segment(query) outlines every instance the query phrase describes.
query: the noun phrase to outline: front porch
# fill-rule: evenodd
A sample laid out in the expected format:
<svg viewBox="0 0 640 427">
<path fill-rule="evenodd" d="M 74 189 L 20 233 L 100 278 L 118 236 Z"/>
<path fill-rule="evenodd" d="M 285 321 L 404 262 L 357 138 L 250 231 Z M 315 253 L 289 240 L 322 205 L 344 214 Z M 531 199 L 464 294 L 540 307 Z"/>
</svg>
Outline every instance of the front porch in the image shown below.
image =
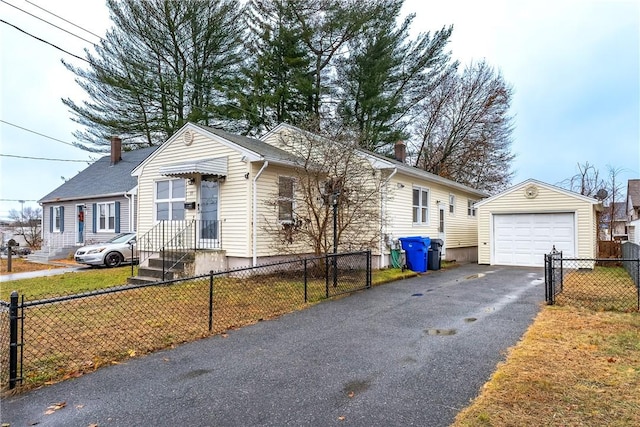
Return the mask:
<svg viewBox="0 0 640 427">
<path fill-rule="evenodd" d="M 152 282 L 209 273 L 211 271 L 223 271 L 227 269 L 227 261 L 222 245 L 220 222 L 216 220 L 206 220 L 193 219 L 189 220 L 161 220 L 152 229 L 137 237 L 137 249 L 139 260 L 138 276 L 129 279 L 131 283 Z"/>
</svg>

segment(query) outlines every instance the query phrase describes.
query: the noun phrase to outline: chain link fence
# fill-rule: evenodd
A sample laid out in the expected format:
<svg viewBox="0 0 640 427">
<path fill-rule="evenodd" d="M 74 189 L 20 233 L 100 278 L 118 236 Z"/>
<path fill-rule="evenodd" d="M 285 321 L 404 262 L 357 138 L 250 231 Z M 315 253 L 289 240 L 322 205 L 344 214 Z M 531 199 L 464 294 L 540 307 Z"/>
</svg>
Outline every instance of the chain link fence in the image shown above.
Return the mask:
<svg viewBox="0 0 640 427">
<path fill-rule="evenodd" d="M 594 310 L 630 312 L 640 311 L 640 290 L 637 279 L 640 268 L 640 259 L 585 259 L 563 258 L 561 253 L 553 253 L 545 256 L 545 273 L 546 299 L 548 304 L 565 305 L 588 308 Z"/>
<path fill-rule="evenodd" d="M 371 284 L 371 269 L 370 252 L 354 252 L 278 263 L 205 275 L 196 277 L 141 285 L 125 285 L 79 294 L 29 301 L 13 293 L 11 303 L 0 302 L 0 354 L 2 389 L 19 385 L 30 388 L 76 376 L 119 361 L 266 319 L 303 308 L 313 303 L 341 294 L 369 288 Z M 17 338 L 10 339 L 12 326 L 17 329 Z"/>
</svg>

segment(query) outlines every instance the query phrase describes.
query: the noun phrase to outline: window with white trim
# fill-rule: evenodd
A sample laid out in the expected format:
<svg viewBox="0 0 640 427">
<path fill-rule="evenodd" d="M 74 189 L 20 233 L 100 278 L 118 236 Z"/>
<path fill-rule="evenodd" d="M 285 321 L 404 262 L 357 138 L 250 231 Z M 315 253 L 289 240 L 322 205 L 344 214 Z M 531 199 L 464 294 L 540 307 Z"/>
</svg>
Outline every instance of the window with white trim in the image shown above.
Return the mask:
<svg viewBox="0 0 640 427">
<path fill-rule="evenodd" d="M 60 206 L 55 206 L 53 209 L 53 231 L 56 232 L 60 232 L 61 230 L 62 214 L 62 207 Z"/>
<path fill-rule="evenodd" d="M 278 220 L 281 222 L 292 222 L 294 219 L 294 178 L 289 177 L 279 176 L 278 179 Z"/>
<path fill-rule="evenodd" d="M 429 191 L 427 188 L 417 187 L 413 187 L 413 224 L 429 224 Z"/>
<path fill-rule="evenodd" d="M 115 232 L 115 224 L 116 220 L 115 207 L 115 202 L 108 202 L 104 203 L 97 203 L 97 209 L 98 213 L 97 222 L 97 232 Z"/>
<path fill-rule="evenodd" d="M 157 221 L 164 220 L 185 220 L 185 214 L 184 206 L 185 198 L 185 179 L 173 179 L 171 180 L 156 181 L 155 202 L 155 212 Z"/>
<path fill-rule="evenodd" d="M 474 200 L 468 199 L 468 216 L 475 217 L 476 215 L 476 209 L 473 205 L 477 202 Z"/>
<path fill-rule="evenodd" d="M 455 195 L 451 194 L 449 196 L 449 214 L 451 215 L 455 215 Z"/>
</svg>

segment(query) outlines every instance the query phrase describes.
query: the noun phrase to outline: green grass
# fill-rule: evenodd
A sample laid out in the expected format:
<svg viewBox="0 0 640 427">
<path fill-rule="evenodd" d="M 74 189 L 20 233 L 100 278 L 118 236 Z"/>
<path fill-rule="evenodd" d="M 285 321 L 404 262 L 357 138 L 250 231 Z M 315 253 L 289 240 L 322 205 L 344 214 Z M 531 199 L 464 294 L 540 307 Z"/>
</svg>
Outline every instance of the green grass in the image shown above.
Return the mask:
<svg viewBox="0 0 640 427">
<path fill-rule="evenodd" d="M 91 291 L 126 284 L 127 278 L 131 276 L 131 266 L 124 266 L 117 268 L 110 269 L 102 268 L 97 268 L 86 271 L 73 272 L 69 272 L 58 275 L 28 279 L 15 280 L 0 283 L 0 300 L 9 301 L 10 295 L 13 291 L 17 291 L 20 295 L 24 295 L 25 299 L 32 300 Z M 134 267 L 134 274 L 137 274 L 137 267 Z"/>
<path fill-rule="evenodd" d="M 131 275 L 131 266 L 125 266 L 112 269 L 99 268 L 86 271 L 66 273 L 52 276 L 29 279 L 14 280 L 0 283 L 0 300 L 9 301 L 11 291 L 18 291 L 19 295 L 24 295 L 25 299 L 32 300 L 78 293 L 96 290 L 124 284 Z M 393 269 L 372 271 L 372 282 L 374 286 L 405 278 L 413 277 L 417 274 L 409 270 Z M 134 274 L 137 274 L 137 267 L 134 267 Z"/>
<path fill-rule="evenodd" d="M 277 274 L 242 277 L 221 276 L 214 279 L 214 312 L 212 330 L 208 330 L 209 298 L 209 281 L 206 277 L 165 286 L 135 289 L 52 304 L 34 306 L 28 310 L 28 326 L 24 332 L 24 377 L 23 390 L 81 375 L 103 366 L 170 346 L 218 333 L 308 307 L 325 299 L 326 282 L 317 278 L 307 280 L 308 299 L 304 300 L 304 283 L 300 273 Z M 131 266 L 114 269 L 99 269 L 2 283 L 1 298 L 8 298 L 11 291 L 16 290 L 28 300 L 67 295 L 106 288 L 124 284 L 131 273 Z M 347 293 L 362 287 L 353 287 L 354 282 L 363 284 L 366 277 L 363 272 L 348 272 L 342 275 L 337 289 L 330 289 L 330 294 Z M 373 286 L 399 279 L 415 276 L 414 272 L 397 269 L 388 269 L 372 272 Z M 6 364 L 4 351 L 0 356 L 0 364 Z M 3 371 L 1 380 L 4 384 L 7 379 Z"/>
</svg>

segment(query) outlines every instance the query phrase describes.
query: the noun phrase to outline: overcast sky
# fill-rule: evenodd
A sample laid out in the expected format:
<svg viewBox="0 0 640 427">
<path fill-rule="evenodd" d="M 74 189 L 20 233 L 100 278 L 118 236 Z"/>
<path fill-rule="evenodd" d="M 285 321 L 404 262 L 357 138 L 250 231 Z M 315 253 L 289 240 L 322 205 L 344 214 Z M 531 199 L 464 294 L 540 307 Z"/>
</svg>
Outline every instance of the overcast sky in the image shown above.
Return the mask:
<svg viewBox="0 0 640 427">
<path fill-rule="evenodd" d="M 445 1 L 405 0 L 405 11 L 417 13 L 412 30 L 419 32 L 434 31 L 451 24 L 455 25 L 450 45 L 453 56 L 464 64 L 484 58 L 501 73 L 514 89 L 512 113 L 515 118 L 513 151 L 516 155 L 514 185 L 531 177 L 554 185 L 575 174 L 577 163 L 590 162 L 604 174 L 609 166 L 621 169 L 620 181 L 640 177 L 640 0 L 483 0 L 451 0 Z M 87 64 L 14 28 L 11 24 L 64 50 L 83 57 L 83 50 L 99 39 L 33 6 L 39 6 L 98 35 L 103 35 L 110 22 L 104 0 L 0 0 L 0 43 L 1 76 L 0 135 L 0 217 L 6 217 L 9 210 L 38 206 L 36 201 L 85 168 L 97 156 L 68 145 L 73 142 L 72 132 L 78 128 L 60 98 L 84 99 L 84 95 L 60 60 L 83 66 Z M 45 19 L 88 40 L 83 41 L 12 7 L 8 3 Z"/>
</svg>

